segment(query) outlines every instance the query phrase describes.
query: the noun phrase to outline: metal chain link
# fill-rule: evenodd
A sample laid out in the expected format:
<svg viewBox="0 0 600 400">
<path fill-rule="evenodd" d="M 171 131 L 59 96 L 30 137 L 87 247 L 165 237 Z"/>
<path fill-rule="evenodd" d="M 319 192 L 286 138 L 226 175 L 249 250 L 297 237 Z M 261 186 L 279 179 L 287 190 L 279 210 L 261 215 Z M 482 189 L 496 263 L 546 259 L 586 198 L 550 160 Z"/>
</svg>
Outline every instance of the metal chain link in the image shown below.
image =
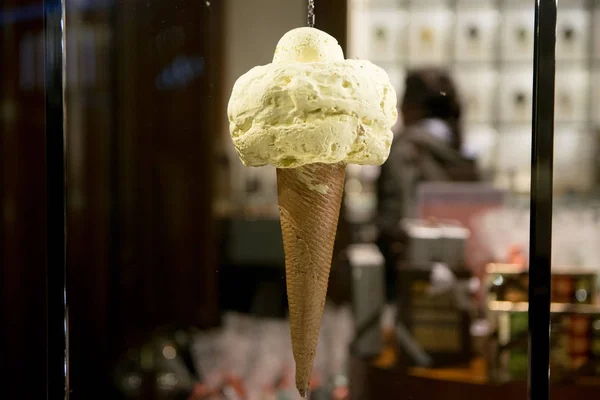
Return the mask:
<svg viewBox="0 0 600 400">
<path fill-rule="evenodd" d="M 307 19 L 308 27 L 314 27 L 315 21 L 314 2 L 314 0 L 308 0 L 308 17 Z"/>
</svg>

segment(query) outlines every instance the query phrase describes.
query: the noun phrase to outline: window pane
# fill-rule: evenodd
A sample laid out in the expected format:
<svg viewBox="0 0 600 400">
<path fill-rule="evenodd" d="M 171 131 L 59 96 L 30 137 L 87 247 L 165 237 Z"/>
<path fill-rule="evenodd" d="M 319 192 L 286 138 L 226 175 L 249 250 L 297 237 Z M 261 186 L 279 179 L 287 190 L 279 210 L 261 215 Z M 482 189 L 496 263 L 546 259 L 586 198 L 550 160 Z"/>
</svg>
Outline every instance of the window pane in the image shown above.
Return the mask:
<svg viewBox="0 0 600 400">
<path fill-rule="evenodd" d="M 72 398 L 207 399 L 296 398 L 306 385 L 313 399 L 386 399 L 392 392 L 419 399 L 527 396 L 531 170 L 535 2 L 520 0 L 314 0 L 317 31 L 295 33 L 312 45 L 288 53 L 277 43 L 294 28 L 307 26 L 307 0 L 213 0 L 64 0 L 63 33 L 67 253 L 66 302 L 68 309 L 68 384 Z M 596 245 L 600 240 L 598 185 L 600 81 L 600 3 L 571 0 L 559 4 L 556 41 L 552 262 L 551 391 L 557 399 L 585 396 L 598 390 L 600 334 Z M 56 79 L 46 70 L 52 61 L 43 19 L 52 11 L 41 3 L 12 0 L 1 5 L 0 127 L 0 262 L 2 266 L 3 322 L 15 326 L 1 343 L 17 387 L 28 386 L 45 380 L 46 366 L 30 364 L 46 351 L 46 274 L 52 274 L 46 226 L 49 221 L 46 152 L 49 127 L 48 89 Z M 337 48 L 329 34 L 337 41 L 347 59 L 334 61 Z M 322 38 L 322 49 L 309 40 Z"/>
</svg>

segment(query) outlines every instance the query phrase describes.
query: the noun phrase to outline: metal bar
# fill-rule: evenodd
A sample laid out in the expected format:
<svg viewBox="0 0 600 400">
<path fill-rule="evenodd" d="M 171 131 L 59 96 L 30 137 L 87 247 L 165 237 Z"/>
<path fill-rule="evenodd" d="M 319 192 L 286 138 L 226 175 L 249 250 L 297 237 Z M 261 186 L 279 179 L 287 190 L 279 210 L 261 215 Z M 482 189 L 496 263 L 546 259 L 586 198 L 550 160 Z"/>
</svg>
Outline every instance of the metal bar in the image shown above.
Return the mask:
<svg viewBox="0 0 600 400">
<path fill-rule="evenodd" d="M 529 302 L 529 365 L 528 390 L 529 400 L 549 400 L 549 374 L 551 267 L 552 220 L 554 119 L 555 77 L 555 53 L 557 6 L 556 0 L 535 0 L 534 58 L 533 63 L 532 151 L 531 172 L 530 259 Z"/>
<path fill-rule="evenodd" d="M 66 363 L 65 292 L 65 264 L 66 237 L 65 216 L 66 212 L 65 195 L 65 152 L 63 104 L 63 22 L 64 10 L 62 0 L 44 0 L 45 70 L 45 114 L 46 136 L 46 176 L 47 248 L 46 283 L 46 371 L 47 399 L 65 399 L 67 391 L 65 367 Z"/>
</svg>

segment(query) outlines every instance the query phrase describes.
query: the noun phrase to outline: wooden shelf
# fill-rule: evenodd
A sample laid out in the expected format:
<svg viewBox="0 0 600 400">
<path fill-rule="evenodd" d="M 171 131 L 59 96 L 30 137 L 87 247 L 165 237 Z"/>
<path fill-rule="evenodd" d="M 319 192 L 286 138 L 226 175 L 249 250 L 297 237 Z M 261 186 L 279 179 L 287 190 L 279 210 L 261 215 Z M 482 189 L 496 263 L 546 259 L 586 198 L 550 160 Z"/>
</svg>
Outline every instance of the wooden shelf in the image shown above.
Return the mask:
<svg viewBox="0 0 600 400">
<path fill-rule="evenodd" d="M 364 360 L 357 356 L 351 355 L 349 376 L 350 380 L 350 392 L 353 400 L 388 399 L 414 399 L 431 400 L 436 399 L 453 400 L 476 399 L 497 400 L 520 399 L 527 398 L 527 384 L 523 381 L 517 381 L 506 383 L 495 383 L 488 381 L 485 362 L 481 359 L 476 359 L 469 367 L 441 369 L 411 369 L 407 370 L 383 368 L 376 366 L 372 361 Z M 600 378 L 586 380 L 576 384 L 551 384 L 552 400 L 564 400 L 592 398 L 597 398 L 600 388 Z"/>
</svg>

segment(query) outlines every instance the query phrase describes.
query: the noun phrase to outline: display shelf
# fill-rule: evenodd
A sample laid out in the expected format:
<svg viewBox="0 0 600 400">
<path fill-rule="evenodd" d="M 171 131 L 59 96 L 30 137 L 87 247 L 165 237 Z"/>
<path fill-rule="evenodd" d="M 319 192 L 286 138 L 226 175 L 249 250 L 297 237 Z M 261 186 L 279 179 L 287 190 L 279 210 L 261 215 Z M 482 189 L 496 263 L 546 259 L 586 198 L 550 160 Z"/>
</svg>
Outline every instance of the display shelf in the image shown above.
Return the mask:
<svg viewBox="0 0 600 400">
<path fill-rule="evenodd" d="M 483 359 L 476 359 L 470 366 L 435 370 L 414 368 L 407 371 L 399 367 L 391 368 L 384 368 L 392 361 L 396 361 L 398 356 L 394 348 L 385 348 L 379 358 L 374 362 L 369 359 L 364 359 L 355 354 L 351 355 L 349 372 L 350 390 L 354 399 L 361 400 L 387 398 L 392 393 L 403 398 L 428 399 L 442 398 L 446 400 L 481 398 L 492 400 L 501 400 L 511 398 L 523 398 L 527 391 L 527 385 L 525 381 L 518 381 L 499 384 L 488 379 L 488 367 Z M 597 378 L 582 379 L 570 384 L 551 383 L 552 398 L 556 400 L 566 400 L 576 398 L 593 398 L 597 395 L 600 383 Z"/>
<path fill-rule="evenodd" d="M 403 93 L 404 78 L 408 69 L 423 66 L 444 66 L 452 73 L 462 98 L 464 114 L 465 147 L 479 157 L 479 163 L 485 171 L 497 171 L 492 174 L 484 174 L 496 182 L 506 180 L 493 175 L 506 173 L 508 163 L 512 173 L 524 178 L 530 171 L 530 140 L 532 113 L 532 96 L 534 3 L 524 0 L 471 0 L 429 1 L 355 0 L 349 2 L 349 57 L 368 58 L 388 72 L 399 96 Z M 556 166 L 567 172 L 554 175 L 555 186 L 571 186 L 573 176 L 579 177 L 575 186 L 578 191 L 589 191 L 593 186 L 596 178 L 589 160 L 595 158 L 597 143 L 590 139 L 600 123 L 600 3 L 592 0 L 567 0 L 560 2 L 557 19 L 555 123 L 559 131 Z M 585 161 L 564 164 L 565 157 L 575 155 L 568 149 L 577 149 L 577 158 Z M 383 30 L 386 43 L 378 43 Z"/>
</svg>

